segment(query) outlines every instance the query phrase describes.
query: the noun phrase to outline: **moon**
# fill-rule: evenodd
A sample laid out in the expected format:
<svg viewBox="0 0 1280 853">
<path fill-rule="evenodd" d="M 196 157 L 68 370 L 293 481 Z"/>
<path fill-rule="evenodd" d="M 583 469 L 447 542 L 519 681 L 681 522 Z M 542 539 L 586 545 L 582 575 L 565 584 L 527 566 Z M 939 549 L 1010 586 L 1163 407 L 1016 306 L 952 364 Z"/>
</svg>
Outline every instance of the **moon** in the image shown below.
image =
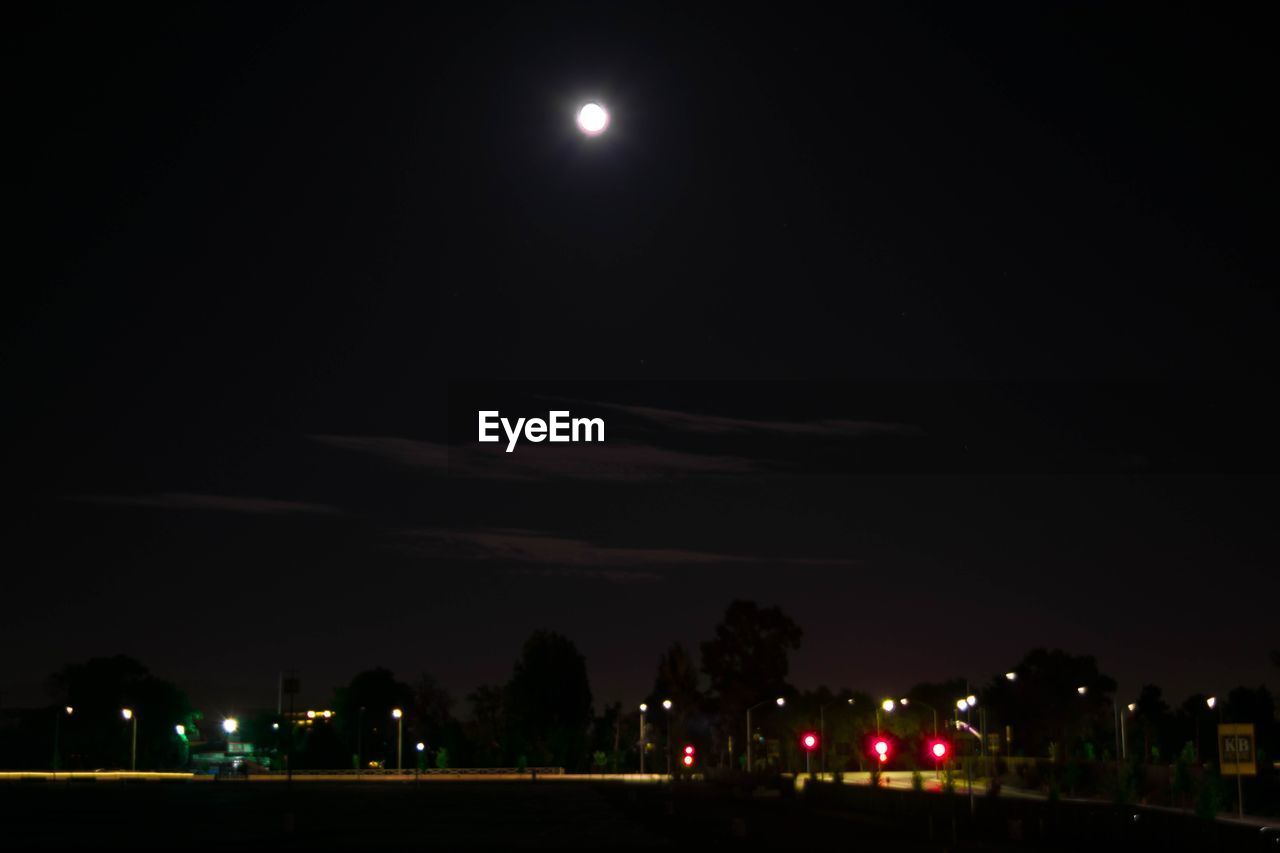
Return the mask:
<svg viewBox="0 0 1280 853">
<path fill-rule="evenodd" d="M 604 132 L 609 123 L 609 115 L 603 106 L 595 102 L 589 102 L 581 107 L 577 116 L 577 123 L 580 130 L 588 136 L 597 136 Z"/>
</svg>

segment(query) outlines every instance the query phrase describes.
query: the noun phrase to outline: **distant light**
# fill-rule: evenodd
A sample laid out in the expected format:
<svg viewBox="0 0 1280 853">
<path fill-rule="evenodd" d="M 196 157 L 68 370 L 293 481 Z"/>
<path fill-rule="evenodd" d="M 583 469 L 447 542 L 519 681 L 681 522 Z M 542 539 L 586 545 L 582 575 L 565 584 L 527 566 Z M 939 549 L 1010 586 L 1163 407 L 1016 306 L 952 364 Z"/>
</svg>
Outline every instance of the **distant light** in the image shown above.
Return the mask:
<svg viewBox="0 0 1280 853">
<path fill-rule="evenodd" d="M 314 719 L 316 716 L 316 712 L 313 710 L 308 710 L 306 713 L 306 717 L 309 719 Z"/>
<path fill-rule="evenodd" d="M 415 747 L 418 752 L 423 752 L 425 749 L 425 742 L 417 742 Z"/>
<path fill-rule="evenodd" d="M 175 731 L 177 735 L 181 737 L 185 735 L 185 726 L 181 724 L 177 724 L 175 727 Z"/>
<path fill-rule="evenodd" d="M 331 710 L 324 710 L 322 713 L 324 718 L 328 719 L 332 717 L 333 713 Z"/>
<path fill-rule="evenodd" d="M 396 719 L 402 718 L 403 714 L 402 710 L 399 708 L 394 708 L 391 712 L 391 716 Z"/>
<path fill-rule="evenodd" d="M 1129 703 L 1126 708 L 1131 712 L 1135 712 L 1137 707 L 1137 703 Z"/>
<path fill-rule="evenodd" d="M 665 710 L 670 710 L 673 704 L 670 699 L 663 700 L 662 705 Z"/>
<path fill-rule="evenodd" d="M 694 745 L 686 745 L 684 748 L 684 755 L 693 755 L 695 751 Z"/>
<path fill-rule="evenodd" d="M 1008 681 L 1016 681 L 1017 677 L 1017 673 L 1013 671 L 1005 672 L 1005 676 Z"/>
<path fill-rule="evenodd" d="M 639 709 L 642 713 L 647 712 L 648 708 L 647 704 L 646 703 L 642 703 L 639 705 Z"/>
<path fill-rule="evenodd" d="M 785 697 L 778 697 L 776 700 L 776 704 L 779 708 L 785 706 L 786 702 Z"/>
<path fill-rule="evenodd" d="M 695 761 L 694 756 L 690 754 L 685 754 L 682 759 L 683 764 L 687 767 L 691 767 Z"/>
<path fill-rule="evenodd" d="M 848 700 L 847 698 L 847 704 L 851 706 L 855 705 L 855 701 L 853 698 L 849 698 Z"/>
<path fill-rule="evenodd" d="M 68 715 L 72 715 L 74 711 L 74 707 L 69 705 L 65 707 L 65 713 Z"/>
<path fill-rule="evenodd" d="M 589 102 L 580 108 L 577 118 L 577 123 L 580 130 L 588 136 L 595 136 L 603 133 L 609 123 L 609 115 L 603 106 L 595 102 Z"/>
<path fill-rule="evenodd" d="M 961 711 L 965 711 L 969 708 L 969 704 L 966 699 L 961 699 L 957 700 L 956 705 L 957 709 Z"/>
<path fill-rule="evenodd" d="M 882 703 L 881 707 L 886 713 L 894 711 L 895 704 L 892 699 L 885 699 Z"/>
<path fill-rule="evenodd" d="M 123 708 L 121 712 L 124 719 L 127 720 L 131 720 L 133 717 L 133 713 L 132 709 L 128 708 Z"/>
<path fill-rule="evenodd" d="M 1215 708 L 1216 704 L 1216 696 L 1211 696 L 1206 699 L 1207 706 L 1211 709 Z"/>
<path fill-rule="evenodd" d="M 899 700 L 900 705 L 905 707 L 909 705 L 909 699 L 905 697 Z"/>
<path fill-rule="evenodd" d="M 802 739 L 802 743 L 805 749 L 811 751 L 817 748 L 818 744 L 818 737 L 812 733 L 806 733 Z"/>
<path fill-rule="evenodd" d="M 889 746 L 887 741 L 881 739 L 874 742 L 874 749 L 877 754 L 884 757 L 888 752 Z"/>
<path fill-rule="evenodd" d="M 238 730 L 238 720 L 234 718 L 227 718 L 222 722 L 222 727 L 225 733 L 232 734 Z"/>
<path fill-rule="evenodd" d="M 273 722 L 272 725 L 272 729 L 274 730 L 278 730 L 279 728 L 279 723 L 277 722 Z"/>
<path fill-rule="evenodd" d="M 1075 689 L 1079 695 L 1083 696 L 1087 694 L 1088 690 L 1087 686 L 1080 686 Z"/>
<path fill-rule="evenodd" d="M 971 707 L 975 707 L 978 703 L 977 696 L 971 694 L 966 697 L 967 704 Z"/>
<path fill-rule="evenodd" d="M 946 756 L 948 749 L 946 744 L 941 741 L 935 741 L 931 747 L 931 751 L 936 759 L 940 759 Z"/>
</svg>

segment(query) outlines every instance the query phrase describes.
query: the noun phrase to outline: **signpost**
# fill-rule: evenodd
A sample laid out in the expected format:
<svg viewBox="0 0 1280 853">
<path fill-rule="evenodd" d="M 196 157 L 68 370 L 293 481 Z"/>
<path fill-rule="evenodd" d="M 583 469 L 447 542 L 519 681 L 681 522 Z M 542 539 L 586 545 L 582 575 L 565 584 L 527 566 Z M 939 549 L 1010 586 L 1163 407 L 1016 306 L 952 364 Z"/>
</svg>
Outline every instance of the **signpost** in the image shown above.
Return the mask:
<svg viewBox="0 0 1280 853">
<path fill-rule="evenodd" d="M 1224 776 L 1235 775 L 1237 782 L 1238 815 L 1243 819 L 1242 777 L 1247 776 L 1257 776 L 1254 724 L 1250 723 L 1219 723 L 1218 728 L 1218 738 L 1220 773 Z"/>
</svg>

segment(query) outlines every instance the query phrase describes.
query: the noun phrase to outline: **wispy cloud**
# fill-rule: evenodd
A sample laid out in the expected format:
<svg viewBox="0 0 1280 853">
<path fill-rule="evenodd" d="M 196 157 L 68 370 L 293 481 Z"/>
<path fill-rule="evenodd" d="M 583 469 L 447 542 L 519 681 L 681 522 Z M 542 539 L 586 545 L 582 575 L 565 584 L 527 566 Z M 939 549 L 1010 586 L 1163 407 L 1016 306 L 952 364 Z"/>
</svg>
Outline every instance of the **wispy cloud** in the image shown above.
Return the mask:
<svg viewBox="0 0 1280 853">
<path fill-rule="evenodd" d="M 483 561 L 516 566 L 517 573 L 564 577 L 575 577 L 621 582 L 651 581 L 663 578 L 662 570 L 696 567 L 760 564 L 817 567 L 846 567 L 858 564 L 855 560 L 836 558 L 753 556 L 704 550 L 603 544 L 587 540 L 522 529 L 453 530 L 431 528 L 402 531 L 403 548 L 414 553 L 458 560 Z"/>
<path fill-rule="evenodd" d="M 567 402 L 615 411 L 671 428 L 693 433 L 727 434 L 772 433 L 782 435 L 846 438 L 890 435 L 901 436 L 922 436 L 925 432 L 917 425 L 888 421 L 837 419 L 797 420 L 765 420 L 717 415 L 636 405 L 565 400 Z"/>
<path fill-rule="evenodd" d="M 87 495 L 71 496 L 70 500 L 103 505 L 175 510 L 195 510 L 266 515 L 275 514 L 339 514 L 340 510 L 329 505 L 258 497 L 248 497 L 176 492 L 167 492 L 145 495 Z"/>
<path fill-rule="evenodd" d="M 695 475 L 739 475 L 757 472 L 758 468 L 752 461 L 736 456 L 694 453 L 623 441 L 575 445 L 522 444 L 515 453 L 505 453 L 499 445 L 483 448 L 474 448 L 385 436 L 311 435 L 311 439 L 326 446 L 369 454 L 392 463 L 446 474 L 483 479 L 523 480 L 544 480 L 548 478 L 611 481 L 659 479 Z"/>
</svg>

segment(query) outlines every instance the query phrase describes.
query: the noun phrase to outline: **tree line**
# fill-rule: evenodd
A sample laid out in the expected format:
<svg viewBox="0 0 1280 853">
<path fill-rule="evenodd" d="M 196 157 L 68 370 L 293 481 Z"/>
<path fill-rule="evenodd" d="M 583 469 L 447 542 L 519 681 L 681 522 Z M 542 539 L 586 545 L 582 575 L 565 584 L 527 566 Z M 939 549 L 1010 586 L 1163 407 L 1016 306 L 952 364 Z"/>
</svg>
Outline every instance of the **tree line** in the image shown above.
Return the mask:
<svg viewBox="0 0 1280 853">
<path fill-rule="evenodd" d="M 1134 698 L 1117 696 L 1115 680 L 1100 670 L 1094 657 L 1047 649 L 1032 650 L 1010 671 L 972 682 L 964 678 L 917 684 L 889 697 L 847 687 L 800 690 L 789 682 L 790 656 L 802 646 L 803 630 L 779 608 L 734 600 L 695 654 L 677 642 L 659 655 L 650 692 L 629 704 L 594 705 L 585 658 L 570 639 L 553 631 L 537 630 L 526 640 L 506 683 L 479 687 L 466 696 L 462 709 L 430 674 L 405 681 L 380 666 L 359 673 L 332 694 L 331 717 L 300 726 L 283 725 L 273 709 L 241 717 L 238 738 L 254 743 L 259 755 L 278 769 L 285 753 L 292 753 L 295 768 L 394 767 L 399 732 L 390 710 L 400 708 L 404 767 L 560 766 L 572 771 L 620 772 L 638 770 L 642 749 L 648 770 L 678 769 L 677 748 L 694 744 L 700 770 L 744 771 L 747 738 L 752 741 L 754 772 L 803 770 L 802 732 L 822 733 L 817 766 L 833 771 L 864 769 L 870 765 L 869 741 L 878 733 L 895 741 L 895 767 L 928 766 L 922 745 L 940 733 L 959 754 L 976 753 L 983 733 L 987 754 L 1033 757 L 1058 762 L 1110 761 L 1118 757 L 1120 717 L 1126 726 L 1124 748 L 1131 763 L 1215 763 L 1217 722 L 1254 722 L 1264 775 L 1280 753 L 1273 695 L 1266 686 L 1239 686 L 1215 698 L 1194 694 L 1175 704 L 1155 685 L 1145 685 Z M 119 709 L 130 706 L 138 714 L 138 767 L 149 769 L 186 766 L 188 742 L 219 739 L 218 720 L 204 719 L 179 687 L 154 675 L 137 661 L 119 655 L 68 665 L 49 679 L 50 707 L 7 713 L 0 734 L 0 761 L 8 768 L 48 768 L 56 758 L 63 769 L 127 767 L 130 734 Z M 957 699 L 975 697 L 974 708 L 956 709 Z M 746 731 L 746 711 L 755 705 L 751 732 Z M 648 705 L 642 733 L 639 703 Z M 182 725 L 189 736 L 177 738 L 174 726 Z"/>
</svg>

